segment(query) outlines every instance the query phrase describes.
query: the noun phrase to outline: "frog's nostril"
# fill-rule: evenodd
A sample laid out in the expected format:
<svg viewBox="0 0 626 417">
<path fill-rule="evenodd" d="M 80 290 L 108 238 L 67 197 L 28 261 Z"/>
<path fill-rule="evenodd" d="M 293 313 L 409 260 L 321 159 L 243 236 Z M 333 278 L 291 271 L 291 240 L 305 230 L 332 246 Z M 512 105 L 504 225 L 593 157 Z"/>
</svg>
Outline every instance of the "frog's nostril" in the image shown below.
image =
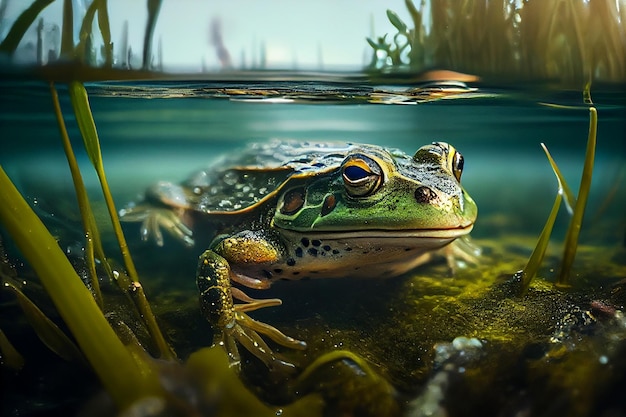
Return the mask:
<svg viewBox="0 0 626 417">
<path fill-rule="evenodd" d="M 437 198 L 437 194 L 431 189 L 429 187 L 423 186 L 419 186 L 415 191 L 415 197 L 418 203 L 424 204 L 428 203 Z"/>
</svg>

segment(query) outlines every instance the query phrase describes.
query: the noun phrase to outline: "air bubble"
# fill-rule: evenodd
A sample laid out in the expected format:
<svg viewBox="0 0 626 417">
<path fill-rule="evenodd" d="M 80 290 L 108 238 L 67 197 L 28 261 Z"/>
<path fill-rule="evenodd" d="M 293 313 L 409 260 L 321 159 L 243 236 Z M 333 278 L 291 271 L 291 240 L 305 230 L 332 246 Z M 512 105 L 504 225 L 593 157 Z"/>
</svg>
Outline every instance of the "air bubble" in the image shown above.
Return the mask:
<svg viewBox="0 0 626 417">
<path fill-rule="evenodd" d="M 225 183 L 232 186 L 238 183 L 238 174 L 232 171 L 229 171 L 224 174 L 223 179 L 224 183 Z"/>
</svg>

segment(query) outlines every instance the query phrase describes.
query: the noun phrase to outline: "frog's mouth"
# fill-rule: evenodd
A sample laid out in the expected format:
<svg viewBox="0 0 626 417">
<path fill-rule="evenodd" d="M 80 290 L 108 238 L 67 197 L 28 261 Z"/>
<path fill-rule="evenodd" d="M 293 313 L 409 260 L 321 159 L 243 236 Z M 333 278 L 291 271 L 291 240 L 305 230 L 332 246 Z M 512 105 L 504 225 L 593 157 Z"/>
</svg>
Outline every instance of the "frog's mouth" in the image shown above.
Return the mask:
<svg viewBox="0 0 626 417">
<path fill-rule="evenodd" d="M 334 231 L 309 231 L 291 230 L 279 228 L 283 233 L 295 236 L 306 236 L 310 238 L 329 240 L 339 240 L 363 238 L 376 239 L 442 239 L 453 240 L 462 236 L 469 234 L 473 228 L 473 224 L 468 225 L 455 228 L 433 229 L 401 229 L 397 230 L 377 229 L 370 229 L 343 231 L 344 230 Z"/>
</svg>

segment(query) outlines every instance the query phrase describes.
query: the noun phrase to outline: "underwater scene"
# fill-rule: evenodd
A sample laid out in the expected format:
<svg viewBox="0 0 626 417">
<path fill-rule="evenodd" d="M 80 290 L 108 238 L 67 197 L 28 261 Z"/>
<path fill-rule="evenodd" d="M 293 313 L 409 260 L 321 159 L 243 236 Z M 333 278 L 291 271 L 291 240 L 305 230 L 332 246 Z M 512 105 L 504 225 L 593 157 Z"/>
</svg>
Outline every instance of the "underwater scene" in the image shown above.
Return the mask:
<svg viewBox="0 0 626 417">
<path fill-rule="evenodd" d="M 308 45 L 288 23 L 280 35 L 303 47 L 281 55 L 270 29 L 237 52 L 233 15 L 250 22 L 261 10 L 243 1 L 220 7 L 207 29 L 211 55 L 175 62 L 176 48 L 167 44 L 168 22 L 182 13 L 168 0 L 137 2 L 122 19 L 123 1 L 0 1 L 0 363 L 2 416 L 607 416 L 626 415 L 626 213 L 626 4 L 622 1 L 536 1 L 366 2 L 352 16 L 363 23 L 356 36 L 357 59 L 327 44 L 324 37 Z M 291 17 L 322 12 L 275 2 L 267 12 Z M 331 12 L 329 22 L 345 22 L 354 7 Z M 199 1 L 181 8 L 203 10 Z"/>
</svg>

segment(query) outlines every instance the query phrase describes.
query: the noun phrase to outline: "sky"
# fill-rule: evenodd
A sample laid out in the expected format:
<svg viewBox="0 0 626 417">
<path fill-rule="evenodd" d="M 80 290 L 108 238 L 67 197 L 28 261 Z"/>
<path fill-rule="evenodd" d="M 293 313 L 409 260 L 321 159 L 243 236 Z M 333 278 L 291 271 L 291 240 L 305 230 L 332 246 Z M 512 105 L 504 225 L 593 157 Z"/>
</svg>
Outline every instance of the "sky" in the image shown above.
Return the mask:
<svg viewBox="0 0 626 417">
<path fill-rule="evenodd" d="M 317 0 L 313 1 L 271 0 L 264 1 L 254 0 L 163 0 L 154 37 L 154 52 L 161 40 L 165 69 L 218 69 L 222 66 L 215 49 L 211 44 L 211 22 L 219 22 L 223 45 L 234 68 L 247 68 L 260 62 L 261 50 L 265 50 L 266 68 L 303 69 L 357 69 L 368 63 L 371 57 L 371 48 L 365 40 L 366 36 L 379 36 L 396 31 L 385 16 L 387 8 L 394 9 L 410 27 L 410 19 L 403 0 L 386 1 L 372 0 Z M 133 51 L 140 55 L 147 13 L 146 0 L 109 0 L 108 4 L 113 42 L 119 45 L 122 35 L 124 21 L 129 21 L 129 43 Z M 55 22 L 60 26 L 63 0 L 55 0 L 44 12 L 45 23 Z M 0 0 L 8 3 L 5 22 L 13 21 L 30 0 Z M 81 15 L 89 0 L 74 0 L 75 13 Z"/>
</svg>

